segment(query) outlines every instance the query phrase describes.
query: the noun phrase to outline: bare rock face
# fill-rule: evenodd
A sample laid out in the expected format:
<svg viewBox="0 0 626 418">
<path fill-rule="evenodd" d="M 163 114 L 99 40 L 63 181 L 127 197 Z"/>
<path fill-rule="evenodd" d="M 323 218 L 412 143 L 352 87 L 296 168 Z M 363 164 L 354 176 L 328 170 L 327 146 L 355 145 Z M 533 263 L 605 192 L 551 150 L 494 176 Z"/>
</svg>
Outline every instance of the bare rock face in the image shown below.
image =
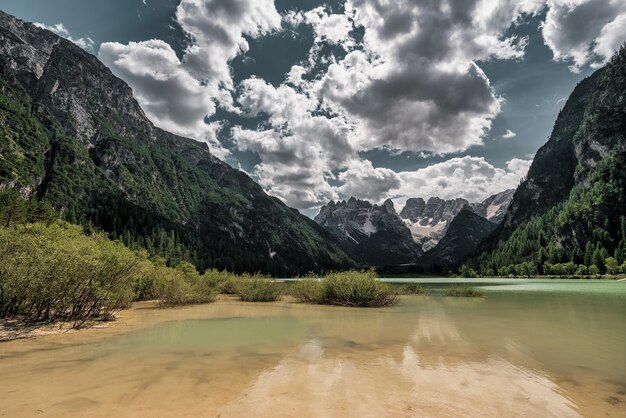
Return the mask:
<svg viewBox="0 0 626 418">
<path fill-rule="evenodd" d="M 379 206 L 366 201 L 351 198 L 347 201 L 331 202 L 323 207 L 315 218 L 316 222 L 330 231 L 341 240 L 348 252 L 368 265 L 382 265 L 412 263 L 416 261 L 423 252 L 418 244 L 413 241 L 409 230 L 398 216 L 396 212 L 392 201 L 388 200 Z"/>
<path fill-rule="evenodd" d="M 437 197 L 431 197 L 425 205 L 423 199 L 409 199 L 406 205 L 401 212 L 400 216 L 410 230 L 414 241 L 418 242 L 424 250 L 428 250 L 434 247 L 437 243 L 445 234 L 451 221 L 460 212 L 462 208 L 470 203 L 466 200 L 461 198 L 450 200 L 444 200 Z"/>
<path fill-rule="evenodd" d="M 350 248 L 349 252 L 359 256 L 368 264 L 402 264 L 415 262 L 420 259 L 421 253 L 432 249 L 445 237 L 452 222 L 464 208 L 471 211 L 491 225 L 499 223 L 504 215 L 513 194 L 513 190 L 508 190 L 491 196 L 480 203 L 471 203 L 462 198 L 448 200 L 432 197 L 427 202 L 420 198 L 410 198 L 400 213 L 396 213 L 392 200 L 387 200 L 380 207 L 369 202 L 352 198 L 347 201 L 331 202 L 322 208 L 315 218 L 316 222 L 330 231 L 342 241 L 344 246 Z M 481 226 L 476 222 L 471 222 L 463 231 L 470 230 L 472 225 Z M 472 239 L 463 248 L 478 245 Z M 481 236 L 479 230 L 474 236 Z"/>
<path fill-rule="evenodd" d="M 470 204 L 471 209 L 477 214 L 490 221 L 496 224 L 501 223 L 505 216 L 516 189 L 509 189 L 489 197 L 479 204 Z"/>
<path fill-rule="evenodd" d="M 439 241 L 445 236 L 452 221 L 465 206 L 480 216 L 496 224 L 501 222 L 505 215 L 515 190 L 506 190 L 490 197 L 479 203 L 471 203 L 464 199 L 460 198 L 449 200 L 444 200 L 433 196 L 426 202 L 421 198 L 409 198 L 399 215 L 411 231 L 414 240 L 420 244 L 425 251 L 435 247 Z"/>
</svg>

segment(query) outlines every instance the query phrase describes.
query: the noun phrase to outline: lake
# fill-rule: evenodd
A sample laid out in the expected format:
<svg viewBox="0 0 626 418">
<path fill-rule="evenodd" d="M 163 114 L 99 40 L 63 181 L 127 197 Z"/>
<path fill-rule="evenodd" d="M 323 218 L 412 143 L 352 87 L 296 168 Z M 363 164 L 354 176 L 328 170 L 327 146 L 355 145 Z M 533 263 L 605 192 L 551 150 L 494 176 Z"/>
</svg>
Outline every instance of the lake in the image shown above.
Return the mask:
<svg viewBox="0 0 626 418">
<path fill-rule="evenodd" d="M 165 310 L 142 304 L 122 313 L 120 320 L 110 327 L 16 341 L 0 343 L 0 416 L 102 417 L 151 416 L 202 417 L 286 417 L 519 416 L 626 416 L 626 282 L 568 280 L 464 279 L 484 291 L 485 298 L 454 298 L 439 296 L 403 296 L 397 306 L 380 309 L 355 309 L 299 304 L 288 301 L 266 304 L 243 303 L 226 297 L 213 304 Z M 460 279 L 401 279 L 438 289 Z"/>
</svg>

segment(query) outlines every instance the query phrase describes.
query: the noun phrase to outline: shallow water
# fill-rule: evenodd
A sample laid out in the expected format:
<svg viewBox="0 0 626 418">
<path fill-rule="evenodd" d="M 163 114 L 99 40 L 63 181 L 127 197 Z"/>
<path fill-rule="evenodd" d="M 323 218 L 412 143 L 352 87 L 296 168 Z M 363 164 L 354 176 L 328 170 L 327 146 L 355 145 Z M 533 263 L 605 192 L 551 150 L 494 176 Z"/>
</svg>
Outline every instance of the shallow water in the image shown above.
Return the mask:
<svg viewBox="0 0 626 418">
<path fill-rule="evenodd" d="M 391 416 L 626 416 L 626 282 L 482 279 L 469 281 L 485 293 L 486 298 L 403 297 L 398 306 L 382 309 L 351 309 L 290 303 L 248 304 L 225 299 L 214 304 L 173 310 L 135 309 L 110 328 L 0 344 L 0 416 L 252 416 L 260 417 L 299 416 L 376 417 Z M 414 279 L 431 287 L 445 286 L 450 279 Z"/>
</svg>

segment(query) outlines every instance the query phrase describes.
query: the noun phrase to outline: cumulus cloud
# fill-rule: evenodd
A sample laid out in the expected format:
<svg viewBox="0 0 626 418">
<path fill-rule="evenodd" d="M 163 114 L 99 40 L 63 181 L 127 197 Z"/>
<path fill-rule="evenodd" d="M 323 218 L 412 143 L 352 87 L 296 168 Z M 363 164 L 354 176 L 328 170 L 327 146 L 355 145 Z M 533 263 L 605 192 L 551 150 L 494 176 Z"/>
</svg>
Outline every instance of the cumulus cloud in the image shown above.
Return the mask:
<svg viewBox="0 0 626 418">
<path fill-rule="evenodd" d="M 242 51 L 246 52 L 249 47 L 244 35 L 256 37 L 281 28 L 281 18 L 276 9 L 273 0 L 182 0 L 177 9 L 176 14 L 177 21 L 185 32 L 191 37 L 192 43 L 186 50 L 184 59 L 186 66 L 197 78 L 211 82 L 221 83 L 228 88 L 232 88 L 232 82 L 228 62 Z"/>
<path fill-rule="evenodd" d="M 511 139 L 517 136 L 517 134 L 509 129 L 507 129 L 505 133 L 502 136 L 502 138 L 507 139 Z"/>
<path fill-rule="evenodd" d="M 337 192 L 328 184 L 328 179 L 333 177 L 332 170 L 336 167 L 342 167 L 355 158 L 356 152 L 348 140 L 351 127 L 343 118 L 322 116 L 314 113 L 319 104 L 318 99 L 310 93 L 285 84 L 275 87 L 258 78 L 251 78 L 242 83 L 238 102 L 247 116 L 267 115 L 268 129 L 257 131 L 234 127 L 231 132 L 233 141 L 239 149 L 254 151 L 261 157 L 261 163 L 255 167 L 251 174 L 255 176 L 268 192 L 280 198 L 291 206 L 301 209 L 308 209 L 338 197 Z"/>
<path fill-rule="evenodd" d="M 385 199 L 393 191 L 400 188 L 401 181 L 397 173 L 392 170 L 385 168 L 374 168 L 369 160 L 355 161 L 346 171 L 339 174 L 338 179 L 345 183 L 338 188 L 338 192 L 345 196 L 353 196 L 357 198 L 378 202 Z"/>
<path fill-rule="evenodd" d="M 495 59 L 522 59 L 528 40 L 509 29 L 548 8 L 542 33 L 556 60 L 573 62 L 573 68 L 604 62 L 626 36 L 625 2 L 618 0 L 426 0 L 346 0 L 344 10 L 336 14 L 328 6 L 279 16 L 273 0 L 181 0 L 175 18 L 190 40 L 180 60 L 166 42 L 155 40 L 122 45 L 113 43 L 103 44 L 99 57 L 132 86 L 147 114 L 157 125 L 183 135 L 210 142 L 221 156 L 215 133 L 222 125 L 203 122 L 219 106 L 241 116 L 264 118 L 257 128 L 230 126 L 231 141 L 239 150 L 256 152 L 261 162 L 249 171 L 267 191 L 292 206 L 307 210 L 347 195 L 378 201 L 393 195 L 397 201 L 414 196 L 464 197 L 476 201 L 506 188 L 515 187 L 528 168 L 528 160 L 510 160 L 504 168 L 496 168 L 483 159 L 474 157 L 456 158 L 417 171 L 399 173 L 372 165 L 359 151 L 383 148 L 394 151 L 442 154 L 465 151 L 472 146 L 481 145 L 503 103 L 477 62 Z M 290 26 L 309 25 L 315 37 L 307 59 L 293 65 L 280 86 L 255 77 L 240 81 L 233 80 L 229 61 L 249 48 L 246 38 L 264 36 Z M 512 138 L 517 134 L 508 129 L 501 137 Z M 356 32 L 364 34 L 361 42 L 353 37 Z"/>
<path fill-rule="evenodd" d="M 47 25 L 39 22 L 35 22 L 34 25 L 40 28 L 52 31 L 56 34 L 69 40 L 88 52 L 93 52 L 94 47 L 94 43 L 93 39 L 89 37 L 85 37 L 77 38 L 72 37 L 69 31 L 63 23 L 58 23 L 54 25 Z"/>
<path fill-rule="evenodd" d="M 128 83 L 133 89 L 135 96 L 148 116 L 157 126 L 174 133 L 207 142 L 216 155 L 223 157 L 228 153 L 216 142 L 216 130 L 220 127 L 215 124 L 209 125 L 204 122 L 205 115 L 214 113 L 215 107 L 211 98 L 217 94 L 216 90 L 202 84 L 187 72 L 169 44 L 160 40 L 152 40 L 137 43 L 132 42 L 127 45 L 116 43 L 103 43 L 100 48 L 99 57 L 113 72 Z"/>
<path fill-rule="evenodd" d="M 460 197 L 472 202 L 482 201 L 489 196 L 507 189 L 516 188 L 522 178 L 526 176 L 532 160 L 513 159 L 507 162 L 505 168 L 499 168 L 495 167 L 481 157 L 466 156 L 461 158 L 455 158 L 414 171 L 408 171 L 397 173 L 402 185 L 394 195 L 394 201 L 400 206 L 404 205 L 408 197 L 420 197 L 427 198 L 433 196 L 448 199 Z"/>
<path fill-rule="evenodd" d="M 228 63 L 239 53 L 248 49 L 244 35 L 259 36 L 280 27 L 281 19 L 275 8 L 272 0 L 181 0 L 176 12 L 176 19 L 191 41 L 180 61 L 170 45 L 160 39 L 126 44 L 105 43 L 100 46 L 99 57 L 116 74 L 132 87 L 138 101 L 148 116 L 157 126 L 181 135 L 208 142 L 213 152 L 221 158 L 229 153 L 217 142 L 216 135 L 221 125 L 214 123 L 210 125 L 205 123 L 205 118 L 214 114 L 217 104 L 232 111 L 237 111 L 232 105 L 232 92 L 234 88 Z"/>
<path fill-rule="evenodd" d="M 332 66 L 326 78 L 329 100 L 358 120 L 360 146 L 367 149 L 385 146 L 393 149 L 445 153 L 466 150 L 469 146 L 481 144 L 484 133 L 490 128 L 492 119 L 499 113 L 501 100 L 496 94 L 482 70 L 474 63 L 478 60 L 518 58 L 522 56 L 527 42 L 526 38 L 504 35 L 505 30 L 515 24 L 523 14 L 537 13 L 542 7 L 541 1 L 506 1 L 497 3 L 481 1 L 452 2 L 438 1 L 418 3 L 408 0 L 385 2 L 366 0 L 349 0 L 346 5 L 346 12 L 354 15 L 355 24 L 365 27 L 364 51 L 355 51 L 344 60 Z"/>
<path fill-rule="evenodd" d="M 577 73 L 583 65 L 590 64 L 597 66 L 605 63 L 626 39 L 626 3 L 622 0 L 547 0 L 548 10 L 545 21 L 542 26 L 542 31 L 545 43 L 552 50 L 555 60 L 572 62 L 570 69 Z"/>
<path fill-rule="evenodd" d="M 313 27 L 315 34 L 315 43 L 319 44 L 325 41 L 331 44 L 341 45 L 347 48 L 355 44 L 349 33 L 353 30 L 352 18 L 346 14 L 335 14 L 329 13 L 325 7 L 320 6 L 311 10 L 304 12 L 298 12 L 292 11 L 287 13 L 284 17 L 284 21 L 294 26 L 302 24 L 307 24 Z"/>
</svg>

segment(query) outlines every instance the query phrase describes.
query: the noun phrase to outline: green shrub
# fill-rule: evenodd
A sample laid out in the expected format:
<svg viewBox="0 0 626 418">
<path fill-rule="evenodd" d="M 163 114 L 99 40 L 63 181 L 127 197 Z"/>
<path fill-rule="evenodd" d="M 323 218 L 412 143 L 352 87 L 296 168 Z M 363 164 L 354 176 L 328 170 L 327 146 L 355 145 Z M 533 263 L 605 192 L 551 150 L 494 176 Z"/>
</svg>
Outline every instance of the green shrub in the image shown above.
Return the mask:
<svg viewBox="0 0 626 418">
<path fill-rule="evenodd" d="M 280 299 L 283 291 L 281 287 L 269 277 L 260 275 L 244 275 L 239 280 L 236 286 L 237 293 L 242 301 L 253 302 L 265 302 L 276 301 Z"/>
<path fill-rule="evenodd" d="M 82 228 L 61 221 L 48 224 L 40 223 L 12 226 L 0 229 L 0 317 L 19 317 L 27 322 L 63 320 L 75 321 L 75 326 L 80 326 L 87 320 L 110 316 L 113 311 L 129 306 L 135 296 L 133 284 L 140 269 L 142 258 L 119 242 L 110 241 L 104 234 L 85 234 Z"/>
<path fill-rule="evenodd" d="M 320 280 L 309 278 L 302 279 L 296 282 L 292 288 L 292 293 L 299 301 L 313 303 L 355 307 L 380 307 L 392 305 L 397 302 L 397 294 L 390 285 L 380 282 L 374 269 L 366 271 L 351 271 L 330 273 Z"/>
<path fill-rule="evenodd" d="M 446 289 L 445 294 L 446 296 L 457 297 L 482 297 L 485 295 L 478 290 L 472 287 L 468 286 L 457 286 Z"/>
<path fill-rule="evenodd" d="M 215 289 L 210 281 L 206 277 L 199 275 L 194 266 L 189 263 L 183 262 L 174 269 L 162 266 L 155 269 L 155 273 L 157 276 L 160 284 L 159 289 L 159 299 L 160 305 L 168 307 L 191 304 L 197 304 L 213 302 L 216 297 Z"/>
<path fill-rule="evenodd" d="M 399 293 L 403 295 L 430 295 L 431 293 L 430 289 L 428 289 L 416 283 L 411 283 L 407 284 L 399 286 Z"/>
<path fill-rule="evenodd" d="M 301 278 L 295 281 L 289 289 L 291 295 L 295 297 L 299 301 L 307 303 L 323 303 L 324 285 L 321 279 L 317 277 L 310 277 Z"/>
<path fill-rule="evenodd" d="M 227 271 L 221 271 L 214 269 L 205 271 L 204 275 L 213 288 L 219 293 L 223 294 L 234 295 L 238 294 L 238 288 L 241 277 Z"/>
</svg>

